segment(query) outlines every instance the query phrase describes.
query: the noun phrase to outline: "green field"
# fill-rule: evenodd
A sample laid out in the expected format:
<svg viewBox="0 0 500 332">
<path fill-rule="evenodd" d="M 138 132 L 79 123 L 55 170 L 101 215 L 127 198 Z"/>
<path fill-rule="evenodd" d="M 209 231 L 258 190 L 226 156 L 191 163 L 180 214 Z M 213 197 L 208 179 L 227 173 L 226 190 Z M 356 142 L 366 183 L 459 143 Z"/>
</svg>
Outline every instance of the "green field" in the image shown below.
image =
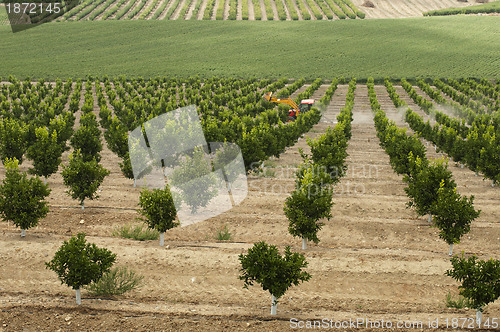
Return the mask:
<svg viewBox="0 0 500 332">
<path fill-rule="evenodd" d="M 111 21 L 51 23 L 13 34 L 8 26 L 0 27 L 3 63 L 0 69 L 0 77 L 5 79 L 9 76 L 52 79 L 84 77 L 88 75 L 111 76 L 125 75 L 129 77 L 179 76 L 222 77 L 296 78 L 300 77 L 311 78 L 356 77 L 362 80 L 370 76 L 380 79 L 387 75 L 394 78 L 437 77 L 477 77 L 500 78 L 500 36 L 498 32 L 500 17 L 461 16 L 457 17 L 427 17 L 407 19 L 288 22 L 206 21 Z"/>
<path fill-rule="evenodd" d="M 455 15 L 461 14 L 482 13 L 496 13 L 500 12 L 500 1 L 495 1 L 488 3 L 468 7 L 456 8 L 449 8 L 438 10 L 430 11 L 423 14 L 429 16 Z"/>
</svg>

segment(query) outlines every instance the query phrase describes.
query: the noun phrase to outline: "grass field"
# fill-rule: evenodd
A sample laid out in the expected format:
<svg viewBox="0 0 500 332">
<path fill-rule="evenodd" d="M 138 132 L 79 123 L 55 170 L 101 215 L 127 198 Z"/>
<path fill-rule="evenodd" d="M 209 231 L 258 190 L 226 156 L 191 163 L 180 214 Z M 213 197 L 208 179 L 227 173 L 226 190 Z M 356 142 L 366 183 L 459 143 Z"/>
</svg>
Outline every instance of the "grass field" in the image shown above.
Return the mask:
<svg viewBox="0 0 500 332">
<path fill-rule="evenodd" d="M 0 27 L 3 63 L 0 69 L 0 77 L 6 78 L 10 76 L 52 79 L 56 78 L 83 77 L 87 75 L 107 76 L 152 77 L 158 75 L 179 76 L 266 77 L 312 78 L 321 77 L 328 79 L 341 76 L 364 79 L 370 76 L 379 79 L 385 76 L 400 77 L 479 77 L 500 78 L 500 36 L 496 29 L 500 24 L 500 17 L 433 17 L 406 19 L 321 22 L 167 21 L 125 21 L 52 23 L 13 34 L 8 26 Z"/>
</svg>

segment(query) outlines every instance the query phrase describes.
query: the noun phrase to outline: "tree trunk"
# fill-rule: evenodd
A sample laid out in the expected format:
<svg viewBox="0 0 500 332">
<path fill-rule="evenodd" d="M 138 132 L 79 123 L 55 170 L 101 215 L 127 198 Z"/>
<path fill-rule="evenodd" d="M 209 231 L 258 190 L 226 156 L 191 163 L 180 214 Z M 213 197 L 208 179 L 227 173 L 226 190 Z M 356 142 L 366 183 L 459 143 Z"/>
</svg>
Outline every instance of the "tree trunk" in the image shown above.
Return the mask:
<svg viewBox="0 0 500 332">
<path fill-rule="evenodd" d="M 482 315 L 482 311 L 478 309 L 476 312 L 476 323 L 479 328 L 481 325 Z"/>
<path fill-rule="evenodd" d="M 432 223 L 432 214 L 429 213 L 428 216 L 428 222 L 431 223 Z"/>
<path fill-rule="evenodd" d="M 81 291 L 79 287 L 77 290 L 76 288 L 76 303 L 79 305 L 81 305 Z"/>
<path fill-rule="evenodd" d="M 47 182 L 47 177 L 44 177 L 44 183 L 46 186 Z"/>
<path fill-rule="evenodd" d="M 476 178 L 478 175 L 478 171 L 476 171 L 475 174 Z"/>
<path fill-rule="evenodd" d="M 161 232 L 160 235 L 160 246 L 164 246 L 164 232 Z"/>
<path fill-rule="evenodd" d="M 463 163 L 460 163 L 461 168 L 463 169 L 464 167 Z"/>
<path fill-rule="evenodd" d="M 493 188 L 495 185 L 495 180 L 492 180 L 491 185 Z"/>
<path fill-rule="evenodd" d="M 302 248 L 303 250 L 307 249 L 307 240 L 306 238 L 302 238 Z"/>
<path fill-rule="evenodd" d="M 136 186 L 136 180 L 134 177 L 133 185 L 134 189 Z"/>
<path fill-rule="evenodd" d="M 25 235 L 25 229 L 21 229 L 21 237 L 23 237 L 24 239 Z"/>
<path fill-rule="evenodd" d="M 449 256 L 452 256 L 453 248 L 453 244 L 450 244 L 449 252 Z"/>
<path fill-rule="evenodd" d="M 271 315 L 276 315 L 277 313 L 277 304 L 276 300 L 277 300 L 275 296 L 273 294 L 272 297 L 272 302 L 271 311 Z"/>
<path fill-rule="evenodd" d="M 82 199 L 81 204 L 81 209 L 84 210 L 84 202 Z"/>
</svg>

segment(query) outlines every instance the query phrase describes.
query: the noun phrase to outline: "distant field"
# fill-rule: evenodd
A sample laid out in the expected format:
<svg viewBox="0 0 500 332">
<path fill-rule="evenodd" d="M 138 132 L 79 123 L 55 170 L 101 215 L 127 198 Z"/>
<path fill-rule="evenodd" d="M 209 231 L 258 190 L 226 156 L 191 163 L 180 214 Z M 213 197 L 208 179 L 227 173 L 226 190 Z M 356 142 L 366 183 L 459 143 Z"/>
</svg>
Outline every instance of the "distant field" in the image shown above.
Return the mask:
<svg viewBox="0 0 500 332">
<path fill-rule="evenodd" d="M 468 7 L 460 8 L 452 8 L 430 11 L 423 14 L 426 16 L 440 16 L 447 15 L 468 14 L 491 13 L 500 13 L 500 1 L 495 1 L 488 3 Z"/>
<path fill-rule="evenodd" d="M 466 7 L 474 5 L 474 1 L 466 2 L 455 0 L 369 0 L 368 4 L 366 0 L 84 0 L 76 7 L 58 18 L 59 21 L 81 21 L 120 20 L 253 20 L 262 21 L 271 20 L 276 21 L 329 20 L 369 18 L 396 18 L 419 17 L 425 12 L 456 7 Z"/>
<path fill-rule="evenodd" d="M 121 75 L 151 77 L 158 75 L 181 76 L 199 75 L 203 77 L 219 76 L 224 77 L 296 78 L 303 77 L 311 79 L 317 77 L 328 79 L 341 76 L 364 79 L 370 76 L 380 79 L 388 75 L 394 77 L 479 77 L 500 78 L 500 36 L 497 32 L 500 21 L 500 17 L 437 17 L 391 20 L 354 20 L 330 22 L 252 22 L 230 21 L 217 22 L 193 21 L 119 21 L 46 24 L 13 35 L 7 26 L 1 27 L 3 64 L 0 68 L 0 77 L 17 76 L 49 79 L 75 77 L 84 77 L 89 74 L 116 76 Z"/>
</svg>

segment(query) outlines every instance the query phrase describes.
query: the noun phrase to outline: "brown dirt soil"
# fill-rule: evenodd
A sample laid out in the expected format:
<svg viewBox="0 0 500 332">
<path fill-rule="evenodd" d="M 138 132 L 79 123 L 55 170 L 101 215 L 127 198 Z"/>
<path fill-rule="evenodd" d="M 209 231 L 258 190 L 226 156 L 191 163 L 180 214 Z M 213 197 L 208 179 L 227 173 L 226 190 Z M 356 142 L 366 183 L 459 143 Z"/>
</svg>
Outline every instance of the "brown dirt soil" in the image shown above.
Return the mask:
<svg viewBox="0 0 500 332">
<path fill-rule="evenodd" d="M 421 17 L 423 13 L 428 11 L 449 8 L 465 7 L 478 4 L 473 1 L 465 2 L 454 0 L 370 0 L 374 6 L 373 8 L 363 6 L 366 0 L 351 0 L 361 11 L 365 12 L 367 18 L 396 18 L 417 17 Z"/>
<path fill-rule="evenodd" d="M 105 180 L 98 200 L 86 202 L 86 210 L 81 210 L 76 202 L 66 195 L 60 172 L 50 178 L 50 213 L 36 228 L 27 230 L 25 239 L 20 237 L 20 231 L 8 222 L 0 222 L 0 331 L 277 331 L 292 330 L 291 318 L 306 321 L 333 319 L 333 323 L 366 318 L 372 322 L 406 322 L 408 327 L 395 330 L 427 331 L 430 321 L 438 320 L 438 330 L 447 330 L 446 319 L 475 317 L 472 310 L 447 308 L 444 303 L 447 292 L 458 293 L 458 283 L 443 274 L 451 267 L 446 243 L 439 238 L 437 229 L 429 227 L 425 217 L 417 217 L 414 211 L 407 208 L 403 179 L 392 171 L 387 154 L 379 146 L 365 85 L 357 85 L 351 138 L 348 149 L 348 173 L 336 188 L 331 218 L 319 233 L 320 242 L 304 251 L 300 249 L 301 241 L 289 235 L 282 205 L 294 184 L 294 169 L 300 163 L 299 146 L 308 151 L 305 137 L 276 159 L 266 162 L 271 177 L 249 175 L 249 195 L 240 205 L 221 215 L 193 225 L 172 229 L 165 234 L 166 247 L 160 247 L 158 241 L 140 242 L 111 236 L 115 227 L 129 223 L 138 223 L 136 210 L 140 189 L 132 187 L 132 181 L 121 176 L 117 157 L 105 147 L 101 163 L 112 172 Z M 124 295 L 109 299 L 92 297 L 83 289 L 81 306 L 75 305 L 75 292 L 59 282 L 54 272 L 46 269 L 44 263 L 50 260 L 63 241 L 80 232 L 86 232 L 88 240 L 117 254 L 117 265 L 130 267 L 144 276 L 144 287 Z M 280 299 L 277 317 L 269 316 L 271 296 L 257 285 L 245 290 L 240 280 L 238 255 L 244 253 L 256 242 L 263 240 L 282 249 L 289 244 L 294 251 L 303 252 L 309 263 L 307 271 L 313 275 L 310 281 L 293 287 Z M 482 259 L 499 258 L 500 227 L 499 188 L 494 188 L 466 168 L 462 169 L 449 163 L 461 194 L 476 195 L 475 204 L 483 212 L 454 251 L 477 255 Z M 314 138 L 336 123 L 335 118 L 344 104 L 347 86 L 340 85 L 321 121 L 306 135 Z M 378 98 L 389 118 L 397 120 L 398 125 L 405 126 L 383 87 L 377 87 Z M 486 307 L 483 318 L 500 318 L 500 300 Z M 227 242 L 215 241 L 214 236 L 222 225 L 227 225 L 233 237 Z M 344 325 L 344 331 L 381 331 L 389 329 L 360 328 Z M 312 97 L 319 99 L 328 87 L 324 85 Z M 438 157 L 433 149 L 429 149 L 429 158 Z M 4 166 L 0 166 L 0 180 L 5 176 Z M 29 160 L 22 163 L 22 170 L 29 168 Z"/>
</svg>

